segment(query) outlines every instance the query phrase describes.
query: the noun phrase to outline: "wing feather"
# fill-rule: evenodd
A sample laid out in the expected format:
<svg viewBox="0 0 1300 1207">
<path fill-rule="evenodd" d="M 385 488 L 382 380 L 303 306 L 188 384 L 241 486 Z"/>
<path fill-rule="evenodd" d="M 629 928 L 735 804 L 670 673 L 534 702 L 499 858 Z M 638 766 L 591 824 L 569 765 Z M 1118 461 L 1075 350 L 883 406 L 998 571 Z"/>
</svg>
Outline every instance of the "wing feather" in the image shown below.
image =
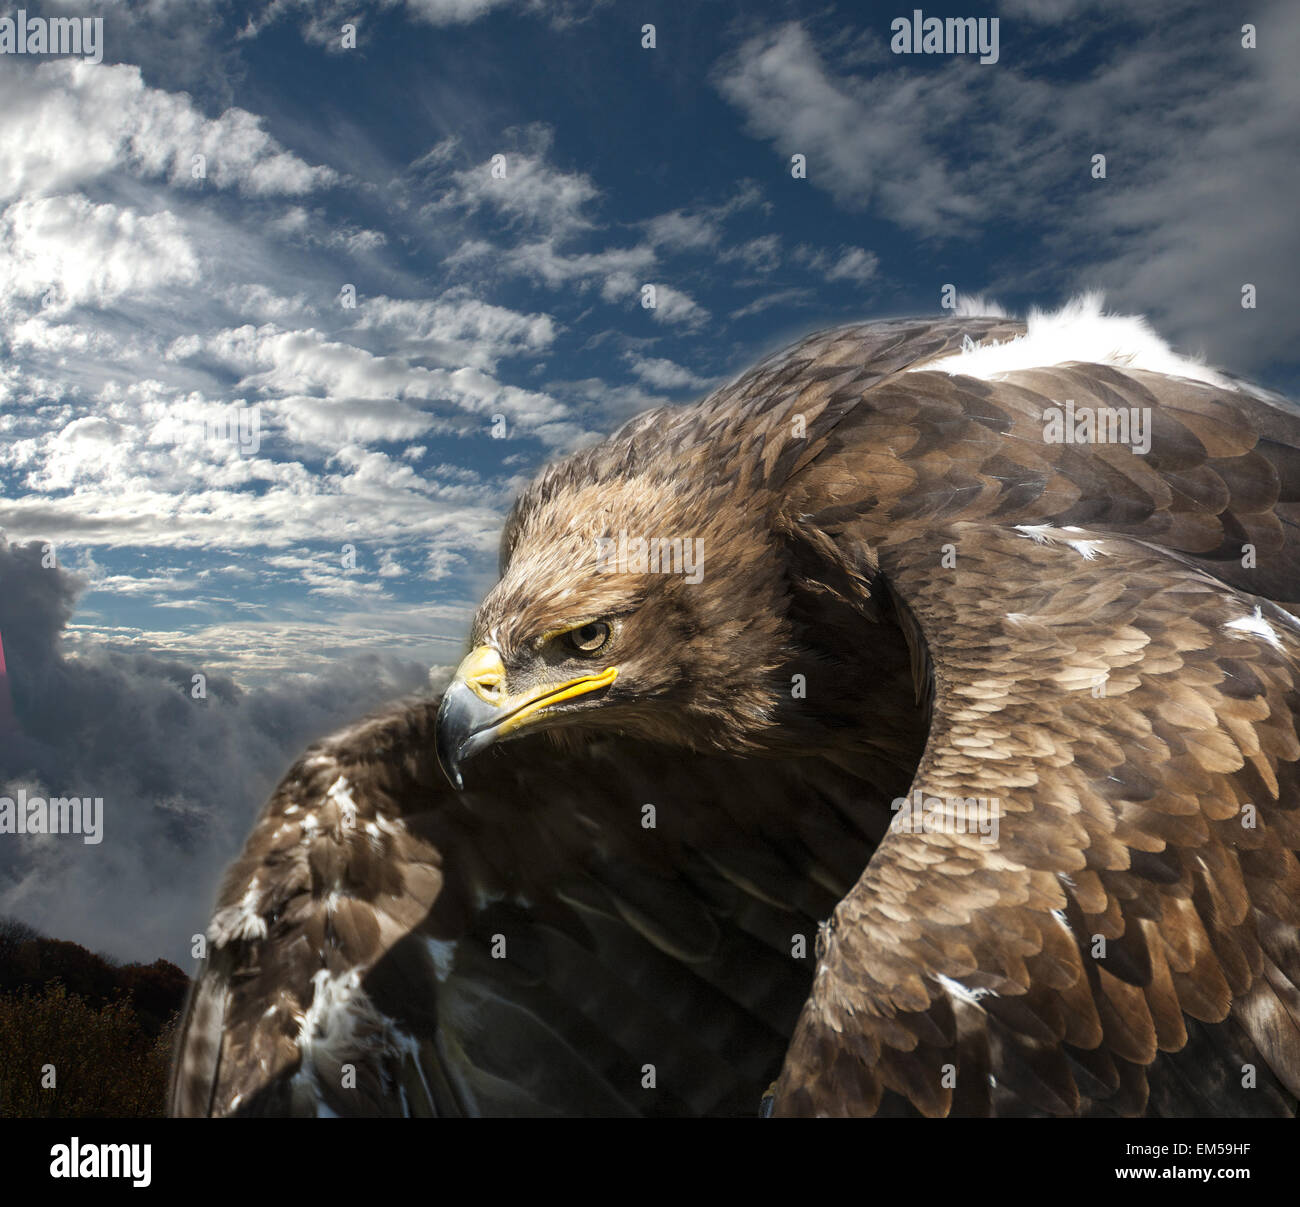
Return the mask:
<svg viewBox="0 0 1300 1207">
<path fill-rule="evenodd" d="M 700 757 L 624 742 L 559 752 L 543 736 L 483 756 L 462 795 L 446 787 L 433 757 L 436 700 L 404 706 L 309 749 L 274 793 L 222 888 L 178 1051 L 172 1105 L 177 1114 L 751 1114 L 775 1073 L 808 988 L 816 930 L 871 854 L 872 813 L 886 812 L 875 788 L 840 769 L 732 759 L 721 769 Z M 817 841 L 803 843 L 786 804 L 796 791 L 809 801 L 801 824 Z M 647 784 L 659 802 L 659 828 L 641 828 Z M 647 1065 L 654 1065 L 655 1088 L 642 1088 Z"/>
<path fill-rule="evenodd" d="M 888 1108 L 891 1093 L 926 1115 L 960 1109 L 1012 1114 L 1172 1112 L 1221 1090 L 1220 1112 L 1295 1112 L 1295 1021 L 1265 971 L 1267 947 L 1300 918 L 1295 892 L 1300 873 L 1289 823 L 1300 801 L 1266 792 L 1244 750 L 1276 776 L 1299 756 L 1290 701 L 1300 681 L 1300 626 L 1278 625 L 1268 632 L 1233 626 L 1257 600 L 1146 543 L 1091 529 L 1048 541 L 985 524 L 961 522 L 944 533 L 957 547 L 956 568 L 942 568 L 932 541 L 903 535 L 878 541 L 880 568 L 926 646 L 937 686 L 930 740 L 912 787 L 936 798 L 996 797 L 1002 826 L 996 845 L 974 834 L 890 832 L 836 914 L 833 937 L 791 1045 L 776 1094 L 775 1113 L 856 1113 Z M 922 1051 L 908 1039 L 907 1020 L 956 1008 L 983 1037 Z M 1222 1060 L 1266 1069 L 1268 1086 L 1248 1105 Z M 1194 1042 L 1222 1045 L 1218 1066 L 1202 1074 L 1182 1055 Z M 945 1068 L 953 1079 L 994 1077 L 997 1089 L 943 1097 Z M 846 1050 L 862 1063 L 858 1100 L 844 1099 Z M 1294 944 L 1288 944 L 1278 976 L 1291 985 L 1300 969 Z M 1211 1042 L 1214 1026 L 1231 1028 L 1231 1038 Z"/>
</svg>

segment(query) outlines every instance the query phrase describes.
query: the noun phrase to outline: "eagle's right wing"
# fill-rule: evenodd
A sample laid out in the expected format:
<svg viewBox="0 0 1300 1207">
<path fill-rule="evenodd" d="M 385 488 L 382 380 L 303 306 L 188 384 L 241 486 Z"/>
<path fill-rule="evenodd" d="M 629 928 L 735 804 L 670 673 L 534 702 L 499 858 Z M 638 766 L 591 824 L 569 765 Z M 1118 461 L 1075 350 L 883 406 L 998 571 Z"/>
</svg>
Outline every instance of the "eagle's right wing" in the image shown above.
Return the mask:
<svg viewBox="0 0 1300 1207">
<path fill-rule="evenodd" d="M 284 778 L 224 882 L 182 1031 L 173 1087 L 173 1112 L 180 1115 L 753 1114 L 779 1065 L 809 985 L 818 925 L 856 878 L 888 821 L 887 801 L 907 769 L 858 767 L 891 782 L 873 786 L 843 770 L 701 758 L 616 740 L 560 754 L 545 735 L 523 738 L 476 760 L 459 795 L 446 786 L 434 756 L 435 699 L 395 711 L 313 747 Z"/>
</svg>

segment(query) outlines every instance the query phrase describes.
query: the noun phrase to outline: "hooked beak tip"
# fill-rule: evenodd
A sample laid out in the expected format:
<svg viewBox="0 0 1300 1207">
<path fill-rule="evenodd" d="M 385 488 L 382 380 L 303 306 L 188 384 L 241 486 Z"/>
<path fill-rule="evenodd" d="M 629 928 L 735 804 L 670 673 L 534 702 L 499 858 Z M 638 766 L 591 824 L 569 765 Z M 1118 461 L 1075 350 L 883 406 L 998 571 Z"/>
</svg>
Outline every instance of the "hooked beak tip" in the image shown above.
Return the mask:
<svg viewBox="0 0 1300 1207">
<path fill-rule="evenodd" d="M 464 789 L 461 765 L 495 741 L 500 733 L 501 716 L 499 708 L 485 700 L 461 679 L 452 682 L 445 691 L 437 715 L 435 726 L 435 747 L 439 763 L 446 778 L 458 790 Z"/>
<path fill-rule="evenodd" d="M 435 736 L 435 748 L 439 764 L 448 782 L 457 790 L 463 790 L 464 784 L 460 766 L 465 745 L 481 718 L 474 715 L 471 702 L 464 697 L 471 694 L 460 683 L 452 683 L 445 692 L 437 714 Z"/>
</svg>

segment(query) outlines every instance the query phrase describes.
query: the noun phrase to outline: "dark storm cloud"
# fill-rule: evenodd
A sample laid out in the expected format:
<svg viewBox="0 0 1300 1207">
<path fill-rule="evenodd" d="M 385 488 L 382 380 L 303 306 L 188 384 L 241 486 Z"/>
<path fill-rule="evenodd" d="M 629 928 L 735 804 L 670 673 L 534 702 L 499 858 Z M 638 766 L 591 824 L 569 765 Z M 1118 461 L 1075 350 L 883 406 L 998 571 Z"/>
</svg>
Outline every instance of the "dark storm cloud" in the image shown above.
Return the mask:
<svg viewBox="0 0 1300 1207">
<path fill-rule="evenodd" d="M 0 834 L 0 915 L 17 916 L 52 936 L 74 940 L 117 957 L 150 960 L 162 955 L 188 965 L 190 936 L 204 928 L 219 874 L 241 844 L 253 817 L 279 777 L 307 743 L 382 703 L 425 687 L 425 667 L 370 655 L 341 662 L 329 673 L 245 691 L 224 675 L 208 676 L 205 699 L 192 699 L 192 677 L 204 668 L 151 654 L 69 642 L 66 630 L 83 583 L 61 568 L 43 568 L 40 544 L 9 544 L 0 536 L 0 632 L 21 731 L 0 733 L 0 797 L 103 797 L 103 838 L 89 845 L 79 837 Z"/>
</svg>

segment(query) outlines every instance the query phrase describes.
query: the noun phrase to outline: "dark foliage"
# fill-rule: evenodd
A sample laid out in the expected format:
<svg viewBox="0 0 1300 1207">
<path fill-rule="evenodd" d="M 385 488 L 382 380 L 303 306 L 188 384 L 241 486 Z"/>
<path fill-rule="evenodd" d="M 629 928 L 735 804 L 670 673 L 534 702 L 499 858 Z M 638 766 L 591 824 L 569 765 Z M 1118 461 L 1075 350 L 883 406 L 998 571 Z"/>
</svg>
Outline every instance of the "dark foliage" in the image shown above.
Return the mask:
<svg viewBox="0 0 1300 1207">
<path fill-rule="evenodd" d="M 24 923 L 0 918 L 0 1117 L 157 1117 L 165 1114 L 167 1081 L 177 1015 L 183 1004 L 188 982 L 184 972 L 166 960 L 119 966 L 75 943 L 44 938 Z"/>
</svg>

